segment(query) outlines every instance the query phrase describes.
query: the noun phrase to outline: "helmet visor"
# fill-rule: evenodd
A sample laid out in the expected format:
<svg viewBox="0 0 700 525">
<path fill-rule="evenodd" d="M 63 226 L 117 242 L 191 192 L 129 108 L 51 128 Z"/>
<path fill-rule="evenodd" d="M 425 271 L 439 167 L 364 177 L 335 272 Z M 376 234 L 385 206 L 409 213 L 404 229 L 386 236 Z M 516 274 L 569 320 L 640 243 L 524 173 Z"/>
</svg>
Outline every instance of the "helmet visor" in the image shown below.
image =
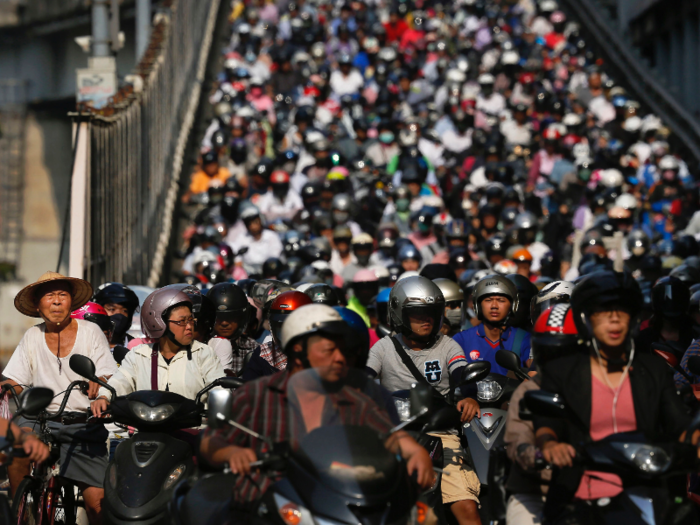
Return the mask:
<svg viewBox="0 0 700 525">
<path fill-rule="evenodd" d="M 442 323 L 444 308 L 444 304 L 439 304 L 435 305 L 412 305 L 404 306 L 402 310 L 402 324 L 413 334 L 412 336 L 419 340 L 428 340 L 434 337 L 440 330 Z"/>
</svg>

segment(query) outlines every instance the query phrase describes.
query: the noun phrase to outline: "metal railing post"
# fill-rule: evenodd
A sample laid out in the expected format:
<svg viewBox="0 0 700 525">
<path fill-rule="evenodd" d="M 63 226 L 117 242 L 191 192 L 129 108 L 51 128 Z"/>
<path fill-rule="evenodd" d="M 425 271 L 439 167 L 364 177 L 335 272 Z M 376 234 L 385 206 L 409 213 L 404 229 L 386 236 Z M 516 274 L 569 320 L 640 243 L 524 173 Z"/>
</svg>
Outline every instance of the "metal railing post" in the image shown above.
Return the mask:
<svg viewBox="0 0 700 525">
<path fill-rule="evenodd" d="M 73 135 L 77 137 L 76 151 L 71 184 L 69 264 L 69 276 L 84 278 L 85 272 L 86 252 L 85 248 L 86 242 L 86 228 L 88 211 L 88 179 L 90 175 L 90 125 L 88 121 L 79 120 L 73 124 Z M 78 127 L 81 128 L 78 134 Z"/>
</svg>

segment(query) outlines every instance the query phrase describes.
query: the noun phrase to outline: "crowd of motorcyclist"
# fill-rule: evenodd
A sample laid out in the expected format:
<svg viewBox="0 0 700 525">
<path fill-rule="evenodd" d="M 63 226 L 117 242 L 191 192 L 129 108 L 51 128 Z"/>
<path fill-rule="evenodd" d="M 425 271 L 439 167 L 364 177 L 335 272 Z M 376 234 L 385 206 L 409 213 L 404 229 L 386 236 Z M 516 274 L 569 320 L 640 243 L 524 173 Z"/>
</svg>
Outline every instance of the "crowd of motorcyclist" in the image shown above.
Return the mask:
<svg viewBox="0 0 700 525">
<path fill-rule="evenodd" d="M 700 227 L 700 195 L 690 167 L 673 148 L 671 131 L 605 72 L 605 64 L 590 50 L 578 24 L 568 19 L 554 0 L 521 1 L 250 0 L 234 1 L 221 73 L 210 98 L 214 114 L 201 145 L 200 161 L 183 196 L 183 209 L 193 218 L 182 237 L 182 265 L 170 285 L 155 290 L 143 301 L 124 283 L 91 284 L 49 272 L 20 292 L 14 304 L 24 314 L 44 321 L 27 332 L 2 374 L 16 393 L 29 386 L 46 386 L 58 393 L 80 377 L 68 365 L 67 357 L 79 352 L 95 362 L 97 376 L 120 396 L 143 390 L 170 391 L 192 400 L 207 385 L 228 374 L 246 382 L 234 394 L 233 420 L 276 442 L 290 439 L 286 385 L 292 375 L 309 368 L 325 369 L 337 382 L 351 369 L 364 371 L 390 393 L 425 383 L 440 401 L 457 409 L 464 425 L 482 417 L 480 403 L 489 393 L 461 387 L 469 364 L 488 361 L 491 373 L 521 380 L 507 405 L 504 445 L 511 468 L 504 486 L 506 523 L 598 523 L 598 508 L 625 504 L 622 480 L 615 473 L 590 471 L 576 461 L 577 446 L 624 432 L 641 432 L 659 441 L 684 439 L 695 409 L 693 357 L 700 356 Z M 275 478 L 250 466 L 266 452 L 267 442 L 235 429 L 180 432 L 204 462 L 239 473 L 226 519 L 240 523 Z M 81 488 L 90 523 L 100 523 L 105 470 L 115 447 L 130 435 L 119 426 L 53 423 L 61 449 L 61 474 Z M 480 523 L 485 508 L 482 485 L 459 427 L 431 433 L 445 449 L 441 501 L 460 524 Z M 401 455 L 421 486 L 429 487 L 436 481 L 429 455 L 409 433 L 396 432 L 384 444 Z M 20 417 L 14 430 L 29 456 L 8 466 L 13 491 L 35 461 L 47 458 L 46 447 L 29 433 L 33 422 Z M 522 417 L 520 400 L 539 389 L 559 394 L 569 409 L 568 418 Z M 88 391 L 71 394 L 69 410 L 108 414 L 113 392 L 91 381 Z M 378 397 L 379 411 L 366 422 L 382 434 L 404 418 L 391 401 Z M 517 373 L 496 356 L 503 350 L 517 355 Z M 142 333 L 127 334 L 138 311 Z"/>
</svg>

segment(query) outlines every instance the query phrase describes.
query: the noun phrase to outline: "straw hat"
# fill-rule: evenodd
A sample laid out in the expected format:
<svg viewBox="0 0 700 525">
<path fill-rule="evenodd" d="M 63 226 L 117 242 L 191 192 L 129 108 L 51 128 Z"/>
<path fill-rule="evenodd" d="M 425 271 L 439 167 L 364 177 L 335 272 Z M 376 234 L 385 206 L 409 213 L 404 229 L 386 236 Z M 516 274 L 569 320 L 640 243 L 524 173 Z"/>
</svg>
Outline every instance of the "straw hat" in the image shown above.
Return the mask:
<svg viewBox="0 0 700 525">
<path fill-rule="evenodd" d="M 56 281 L 63 281 L 69 284 L 72 290 L 72 303 L 71 310 L 73 311 L 78 309 L 85 305 L 90 299 L 93 293 L 93 288 L 87 281 L 77 278 L 67 277 L 55 272 L 47 271 L 35 282 L 26 286 L 16 296 L 14 302 L 15 308 L 21 313 L 30 317 L 40 317 L 37 308 L 36 299 L 34 295 L 38 287 L 45 283 Z"/>
</svg>

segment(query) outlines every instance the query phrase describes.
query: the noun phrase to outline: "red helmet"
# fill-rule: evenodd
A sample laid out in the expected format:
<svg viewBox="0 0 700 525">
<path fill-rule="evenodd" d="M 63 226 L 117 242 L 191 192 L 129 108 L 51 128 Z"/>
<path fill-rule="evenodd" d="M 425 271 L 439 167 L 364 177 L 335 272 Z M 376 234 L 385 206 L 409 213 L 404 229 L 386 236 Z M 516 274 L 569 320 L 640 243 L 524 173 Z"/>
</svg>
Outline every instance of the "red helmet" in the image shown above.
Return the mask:
<svg viewBox="0 0 700 525">
<path fill-rule="evenodd" d="M 539 364 L 570 352 L 580 350 L 585 346 L 585 342 L 579 334 L 574 322 L 573 311 L 569 303 L 559 303 L 546 309 L 535 322 L 532 334 L 532 345 L 534 358 Z"/>
<path fill-rule="evenodd" d="M 269 315 L 270 329 L 276 343 L 280 344 L 281 332 L 282 326 L 284 322 L 289 314 L 302 306 L 313 303 L 311 299 L 307 294 L 296 290 L 282 292 L 275 298 L 270 308 Z"/>
<path fill-rule="evenodd" d="M 71 313 L 71 318 L 84 320 L 97 324 L 103 332 L 108 332 L 111 336 L 114 326 L 109 316 L 105 310 L 100 304 L 93 302 L 87 302 L 84 306 L 76 310 Z"/>
</svg>

